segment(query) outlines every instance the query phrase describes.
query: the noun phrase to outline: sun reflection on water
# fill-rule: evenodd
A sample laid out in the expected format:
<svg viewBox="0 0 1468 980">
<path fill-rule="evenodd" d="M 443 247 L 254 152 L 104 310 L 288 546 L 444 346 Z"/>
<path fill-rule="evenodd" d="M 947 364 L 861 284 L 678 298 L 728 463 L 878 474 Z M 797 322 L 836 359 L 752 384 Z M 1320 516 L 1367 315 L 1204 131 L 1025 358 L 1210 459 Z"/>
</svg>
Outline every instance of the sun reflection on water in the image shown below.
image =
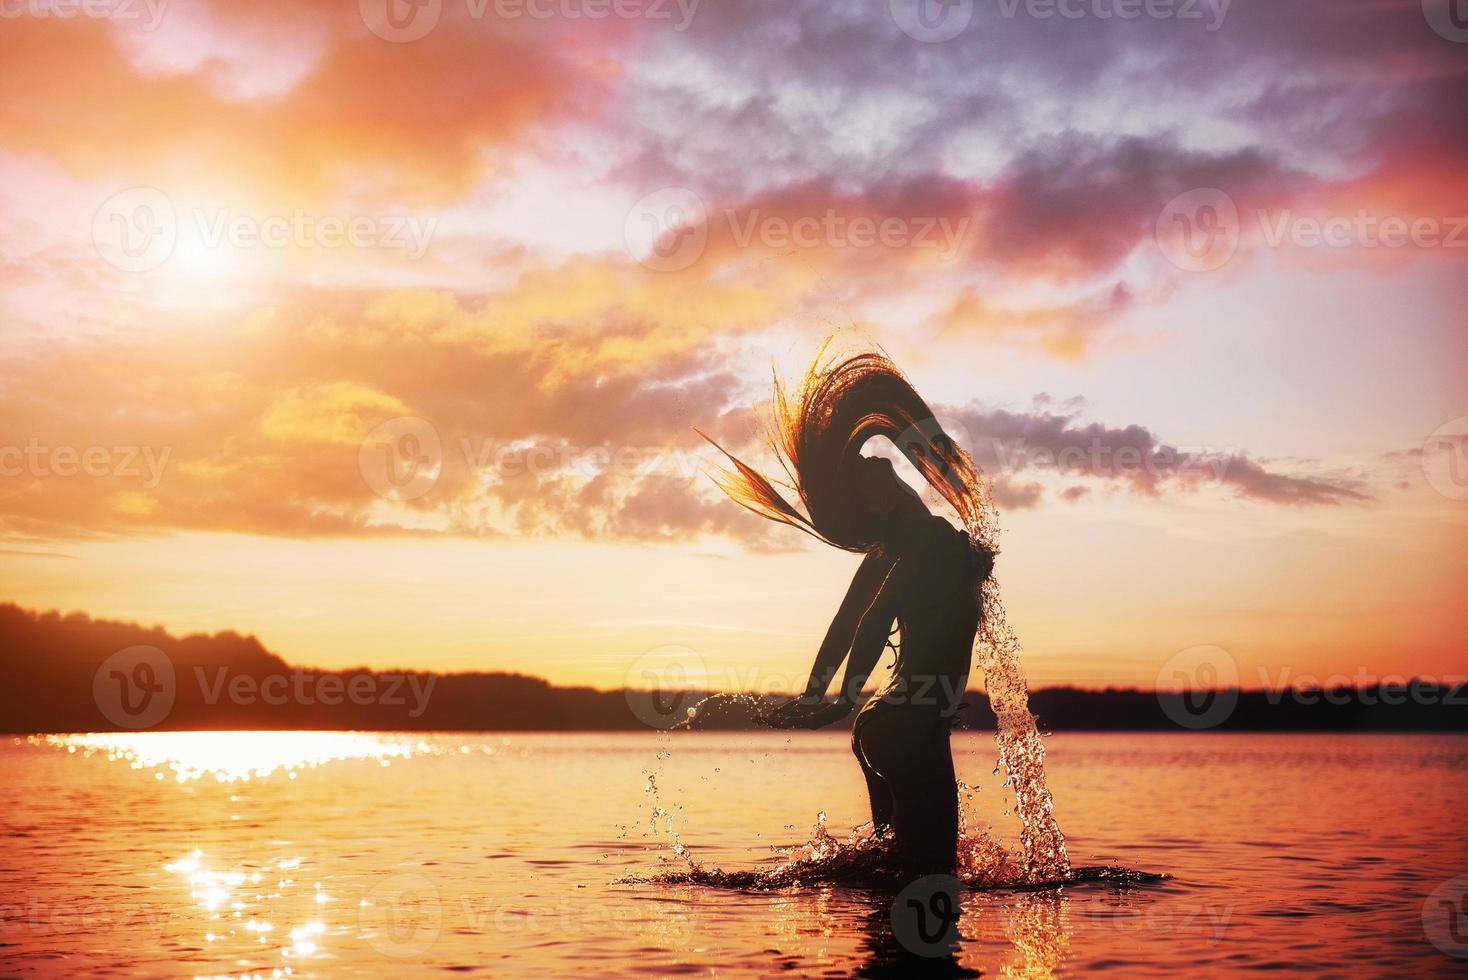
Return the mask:
<svg viewBox="0 0 1468 980">
<path fill-rule="evenodd" d="M 156 769 L 155 778 L 165 779 L 163 769 L 169 769 L 178 783 L 210 777 L 221 783 L 263 778 L 281 769 L 294 780 L 297 771 L 340 760 L 376 760 L 382 765 L 434 751 L 426 742 L 349 732 L 288 731 L 107 733 L 45 736 L 45 743 L 71 752 L 106 753 L 108 760 L 125 762 L 135 769 Z"/>
<path fill-rule="evenodd" d="M 196 850 L 185 857 L 165 865 L 164 869 L 185 879 L 189 884 L 191 902 L 208 916 L 203 938 L 206 944 L 232 944 L 244 950 L 251 947 L 275 950 L 283 962 L 268 973 L 247 971 L 244 976 L 281 978 L 293 975 L 293 968 L 284 961 L 305 959 L 322 952 L 321 941 L 328 927 L 317 913 L 306 914 L 306 899 L 292 891 L 296 881 L 291 875 L 301 866 L 303 858 L 282 858 L 263 866 L 263 870 L 216 870 L 210 867 L 203 852 Z M 313 885 L 311 904 L 319 906 L 330 900 L 320 881 Z M 285 929 L 287 939 L 277 939 L 275 918 L 300 922 Z"/>
<path fill-rule="evenodd" d="M 420 757 L 466 756 L 476 751 L 467 743 L 412 734 L 302 731 L 179 732 L 99 733 L 27 737 L 30 744 L 126 767 L 145 780 L 180 784 L 178 795 L 206 806 L 220 832 L 194 838 L 211 841 L 159 866 L 173 879 L 170 889 L 185 913 L 175 923 L 187 935 L 183 949 L 238 967 L 231 977 L 283 978 L 360 953 L 362 934 L 353 883 L 325 871 L 336 857 L 292 853 L 297 835 L 271 829 L 269 839 L 222 829 L 243 817 L 258 820 L 262 798 L 311 810 L 321 803 L 315 792 L 343 785 L 361 785 L 362 769 L 350 775 L 349 763 L 367 767 L 366 778 L 375 785 L 377 768 Z M 346 784 L 338 784 L 323 776 L 305 778 L 297 791 L 297 775 L 339 762 Z M 496 755 L 496 747 L 485 744 L 476 747 L 484 756 Z M 240 785 L 253 781 L 261 785 L 247 789 Z"/>
</svg>

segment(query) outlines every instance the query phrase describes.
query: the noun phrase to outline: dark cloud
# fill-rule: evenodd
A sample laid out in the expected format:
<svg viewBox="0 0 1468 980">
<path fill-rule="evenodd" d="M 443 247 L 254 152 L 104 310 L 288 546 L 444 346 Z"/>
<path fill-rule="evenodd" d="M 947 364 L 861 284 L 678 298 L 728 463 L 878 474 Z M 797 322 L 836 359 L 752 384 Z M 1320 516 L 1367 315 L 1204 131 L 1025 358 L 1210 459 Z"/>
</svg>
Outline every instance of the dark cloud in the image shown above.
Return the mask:
<svg viewBox="0 0 1468 980">
<path fill-rule="evenodd" d="M 1222 154 L 1184 150 L 1170 140 L 1134 138 L 1103 140 L 1065 134 L 1017 158 L 989 196 L 991 211 L 984 248 L 1010 265 L 1036 264 L 1049 271 L 1066 271 L 1076 274 L 1100 274 L 1115 267 L 1143 241 L 1150 239 L 1160 210 L 1173 196 L 1200 187 L 1228 188 L 1231 196 L 1258 204 L 1282 195 L 1288 183 L 1299 182 L 1266 154 L 1254 148 Z"/>
<path fill-rule="evenodd" d="M 1017 483 L 1001 475 L 995 475 L 990 481 L 989 487 L 994 503 L 1002 510 L 1023 510 L 1032 509 L 1040 504 L 1044 490 L 1040 484 L 1031 482 Z"/>
<path fill-rule="evenodd" d="M 1241 497 L 1268 503 L 1299 506 L 1365 503 L 1375 499 L 1359 480 L 1333 476 L 1290 474 L 1270 470 L 1243 453 L 1230 448 L 1180 448 L 1162 441 L 1142 424 L 1115 427 L 1041 409 L 1023 413 L 970 406 L 945 413 L 956 423 L 955 437 L 966 442 L 979 465 L 999 479 L 1010 481 L 1026 471 L 1057 473 L 1069 477 L 1083 477 L 1152 497 L 1170 490 L 1193 490 L 1210 486 L 1226 488 Z M 1071 501 L 1087 490 L 1086 485 L 1073 485 L 1061 493 L 1062 498 Z"/>
</svg>

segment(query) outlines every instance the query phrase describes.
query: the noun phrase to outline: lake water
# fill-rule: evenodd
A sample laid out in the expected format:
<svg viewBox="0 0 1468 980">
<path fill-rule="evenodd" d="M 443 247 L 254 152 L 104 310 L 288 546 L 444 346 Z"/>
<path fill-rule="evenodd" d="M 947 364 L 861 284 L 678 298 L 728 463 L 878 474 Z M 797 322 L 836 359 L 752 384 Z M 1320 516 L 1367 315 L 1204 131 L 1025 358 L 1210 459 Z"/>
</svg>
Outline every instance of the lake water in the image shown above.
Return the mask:
<svg viewBox="0 0 1468 980">
<path fill-rule="evenodd" d="M 1168 875 L 1159 883 L 965 893 L 956 956 L 909 959 L 891 934 L 891 897 L 848 887 L 811 886 L 758 893 L 634 880 L 684 866 L 654 808 L 665 807 L 693 861 L 726 869 L 772 867 L 785 859 L 773 848 L 806 842 L 821 811 L 838 837 L 864 820 L 864 789 L 842 733 L 410 735 L 327 733 L 149 734 L 0 740 L 0 974 L 185 976 L 722 975 L 962 974 L 1045 976 L 1107 968 L 1117 975 L 1270 971 L 1276 975 L 1462 976 L 1468 967 L 1468 774 L 1468 738 L 1453 736 L 1160 734 L 1056 734 L 1047 740 L 1056 813 L 1076 864 L 1110 864 Z M 986 734 L 956 737 L 961 775 L 980 788 L 978 806 L 998 837 L 1015 839 Z"/>
</svg>

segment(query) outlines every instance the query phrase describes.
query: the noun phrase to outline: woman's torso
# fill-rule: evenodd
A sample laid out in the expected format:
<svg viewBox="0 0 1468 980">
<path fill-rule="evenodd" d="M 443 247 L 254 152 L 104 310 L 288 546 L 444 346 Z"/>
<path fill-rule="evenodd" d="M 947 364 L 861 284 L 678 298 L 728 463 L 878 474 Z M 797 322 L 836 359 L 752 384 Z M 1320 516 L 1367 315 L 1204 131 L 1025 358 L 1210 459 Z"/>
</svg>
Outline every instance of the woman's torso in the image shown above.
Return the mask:
<svg viewBox="0 0 1468 980">
<path fill-rule="evenodd" d="M 901 636 L 893 678 L 883 690 L 882 697 L 919 705 L 933 705 L 946 715 L 956 709 L 964 694 L 980 612 L 978 589 L 980 573 L 968 537 L 940 517 L 934 516 L 898 558 L 915 562 L 915 574 L 901 602 L 897 618 Z"/>
</svg>

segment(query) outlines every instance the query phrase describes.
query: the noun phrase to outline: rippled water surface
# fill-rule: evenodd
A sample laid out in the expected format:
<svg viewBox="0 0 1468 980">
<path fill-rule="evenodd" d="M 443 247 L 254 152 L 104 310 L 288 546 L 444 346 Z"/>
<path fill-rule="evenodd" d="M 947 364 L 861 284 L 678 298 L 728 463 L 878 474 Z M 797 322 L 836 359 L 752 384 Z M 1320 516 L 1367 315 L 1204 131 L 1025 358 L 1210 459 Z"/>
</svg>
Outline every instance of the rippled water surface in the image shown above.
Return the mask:
<svg viewBox="0 0 1468 980">
<path fill-rule="evenodd" d="M 958 954 L 949 960 L 899 960 L 889 921 L 890 898 L 851 887 L 809 886 L 754 892 L 626 880 L 684 867 L 676 842 L 699 864 L 727 869 L 771 868 L 785 859 L 777 849 L 807 842 L 820 812 L 838 838 L 865 819 L 861 779 L 842 734 L 699 734 L 670 735 L 359 735 L 340 733 L 145 734 L 0 741 L 0 975 L 264 976 L 717 974 L 722 976 L 983 971 L 986 975 L 1043 976 L 1110 967 L 1118 976 L 1170 971 L 1453 976 L 1468 973 L 1467 938 L 1455 946 L 1453 902 L 1468 912 L 1454 878 L 1468 872 L 1468 739 L 1454 736 L 1148 734 L 1060 734 L 1047 739 L 1055 811 L 1077 864 L 1111 864 L 1168 875 L 1158 884 L 966 893 Z M 977 808 L 996 836 L 1013 846 L 1014 822 L 993 776 L 993 739 L 974 733 L 956 739 L 962 776 L 979 787 Z"/>
</svg>

